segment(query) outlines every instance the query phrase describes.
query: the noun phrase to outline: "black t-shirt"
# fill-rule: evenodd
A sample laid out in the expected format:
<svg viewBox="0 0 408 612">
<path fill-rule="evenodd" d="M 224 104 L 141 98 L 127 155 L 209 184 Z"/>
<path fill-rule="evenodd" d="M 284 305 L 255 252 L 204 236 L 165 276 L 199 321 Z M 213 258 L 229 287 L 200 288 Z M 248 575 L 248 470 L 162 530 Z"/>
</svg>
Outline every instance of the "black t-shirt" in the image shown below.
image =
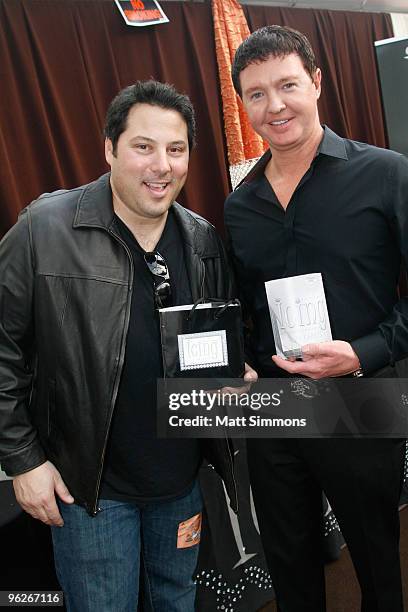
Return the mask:
<svg viewBox="0 0 408 612">
<path fill-rule="evenodd" d="M 195 479 L 201 460 L 198 440 L 182 439 L 178 440 L 156 439 L 156 379 L 162 376 L 162 366 L 159 321 L 154 302 L 154 280 L 144 260 L 144 251 L 125 224 L 117 217 L 116 222 L 120 235 L 129 248 L 133 258 L 134 278 L 130 319 L 128 331 L 125 358 L 119 390 L 113 416 L 106 456 L 100 498 L 146 502 L 171 499 L 188 493 Z M 189 304 L 192 300 L 184 258 L 183 245 L 178 227 L 170 208 L 164 231 L 155 249 L 165 258 L 169 270 L 173 305 Z"/>
</svg>

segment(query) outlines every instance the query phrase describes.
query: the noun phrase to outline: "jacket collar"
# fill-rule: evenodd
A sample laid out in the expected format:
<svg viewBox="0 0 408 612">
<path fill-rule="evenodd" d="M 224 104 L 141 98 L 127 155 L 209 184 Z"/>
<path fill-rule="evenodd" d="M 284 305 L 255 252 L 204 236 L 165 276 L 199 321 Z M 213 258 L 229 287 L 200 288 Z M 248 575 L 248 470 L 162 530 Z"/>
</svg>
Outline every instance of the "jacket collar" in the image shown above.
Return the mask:
<svg viewBox="0 0 408 612">
<path fill-rule="evenodd" d="M 73 224 L 73 228 L 80 227 L 95 227 L 109 229 L 112 225 L 114 221 L 114 213 L 112 203 L 112 197 L 110 185 L 110 173 L 106 173 L 91 183 L 85 186 L 79 199 L 77 204 L 77 208 Z"/>
<path fill-rule="evenodd" d="M 73 228 L 84 227 L 95 227 L 109 230 L 114 228 L 115 216 L 112 203 L 112 196 L 110 184 L 110 172 L 103 175 L 93 182 L 85 186 L 79 199 L 73 224 Z M 183 244 L 189 246 L 201 257 L 213 257 L 217 255 L 217 246 L 213 244 L 214 241 L 208 239 L 208 234 L 206 230 L 206 223 L 197 215 L 186 209 L 175 201 L 172 208 L 182 236 Z"/>
<path fill-rule="evenodd" d="M 212 227 L 209 223 L 198 215 L 185 208 L 178 203 L 174 201 L 172 208 L 181 233 L 183 244 L 189 246 L 201 257 L 205 258 L 218 256 L 219 250 L 215 240 L 210 239 L 208 227 Z"/>
<path fill-rule="evenodd" d="M 328 156 L 345 160 L 348 160 L 344 139 L 339 136 L 324 124 L 324 134 L 317 151 L 316 158 L 321 154 Z M 272 157 L 271 151 L 269 148 L 259 159 L 243 180 L 238 184 L 236 188 L 243 184 L 249 183 L 253 181 L 263 174 L 267 165 Z"/>
</svg>

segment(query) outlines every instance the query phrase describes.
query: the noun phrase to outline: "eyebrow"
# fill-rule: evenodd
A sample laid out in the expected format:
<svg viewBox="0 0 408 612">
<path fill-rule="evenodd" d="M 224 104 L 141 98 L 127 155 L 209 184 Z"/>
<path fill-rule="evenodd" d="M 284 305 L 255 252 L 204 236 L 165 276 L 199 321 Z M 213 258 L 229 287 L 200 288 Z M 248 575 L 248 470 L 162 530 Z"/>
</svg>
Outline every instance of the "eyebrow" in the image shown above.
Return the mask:
<svg viewBox="0 0 408 612">
<path fill-rule="evenodd" d="M 299 75 L 291 75 L 284 77 L 279 80 L 279 82 L 288 81 L 297 80 L 299 77 Z"/>
<path fill-rule="evenodd" d="M 133 137 L 132 137 L 130 141 L 131 142 L 132 142 L 136 140 L 142 140 L 147 141 L 153 143 L 155 142 L 154 139 L 148 137 L 143 135 L 137 135 Z"/>
<path fill-rule="evenodd" d="M 187 141 L 185 140 L 176 140 L 178 141 L 173 141 L 168 144 L 176 145 L 187 144 Z"/>
<path fill-rule="evenodd" d="M 281 78 L 275 83 L 279 84 L 285 82 L 297 80 L 299 79 L 299 75 L 290 75 Z M 263 88 L 265 84 L 261 83 L 259 83 L 254 85 L 247 89 L 244 93 L 248 94 L 254 91 L 256 91 Z"/>
<path fill-rule="evenodd" d="M 141 135 L 137 135 L 133 137 L 132 137 L 130 141 L 131 143 L 135 141 L 140 141 L 140 140 L 149 142 L 150 143 L 156 143 L 157 141 L 147 136 Z M 176 141 L 172 141 L 168 144 L 174 145 L 178 145 L 183 144 L 183 145 L 187 144 L 187 140 L 178 140 Z"/>
</svg>

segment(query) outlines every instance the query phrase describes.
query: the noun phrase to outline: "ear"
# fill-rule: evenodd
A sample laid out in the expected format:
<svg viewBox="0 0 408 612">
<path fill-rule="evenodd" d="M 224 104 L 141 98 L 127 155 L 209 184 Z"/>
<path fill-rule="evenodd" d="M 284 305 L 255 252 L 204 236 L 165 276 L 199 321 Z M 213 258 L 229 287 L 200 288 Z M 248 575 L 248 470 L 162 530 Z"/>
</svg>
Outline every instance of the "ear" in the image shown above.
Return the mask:
<svg viewBox="0 0 408 612">
<path fill-rule="evenodd" d="M 316 98 L 319 99 L 321 94 L 321 86 L 322 74 L 320 68 L 317 68 L 313 77 L 313 82 L 316 89 Z"/>
<path fill-rule="evenodd" d="M 109 138 L 105 138 L 105 158 L 108 164 L 111 166 L 112 158 L 114 156 L 112 142 Z"/>
</svg>

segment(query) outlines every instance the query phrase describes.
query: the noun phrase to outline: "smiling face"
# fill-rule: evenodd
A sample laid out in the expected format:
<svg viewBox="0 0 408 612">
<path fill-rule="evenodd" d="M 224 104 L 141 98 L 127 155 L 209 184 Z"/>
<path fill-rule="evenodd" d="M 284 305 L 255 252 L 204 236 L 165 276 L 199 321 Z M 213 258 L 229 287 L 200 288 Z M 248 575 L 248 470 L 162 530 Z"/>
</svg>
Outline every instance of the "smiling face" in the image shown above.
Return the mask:
<svg viewBox="0 0 408 612">
<path fill-rule="evenodd" d="M 271 56 L 264 61 L 249 64 L 240 74 L 240 82 L 242 89 L 242 100 L 252 126 L 261 137 L 268 142 L 272 150 L 283 151 L 295 149 L 313 139 L 321 130 L 317 107 L 317 101 L 320 96 L 321 72 L 318 68 L 312 78 L 305 69 L 299 56 L 295 52 L 283 57 L 277 57 Z"/>
<path fill-rule="evenodd" d="M 111 185 L 115 212 L 136 219 L 156 219 L 164 216 L 178 195 L 186 180 L 188 171 L 189 153 L 187 126 L 181 114 L 176 111 L 147 104 L 136 104 L 129 112 L 125 131 L 121 132 L 114 154 L 111 139 L 105 139 L 105 157 L 111 168 Z"/>
</svg>

